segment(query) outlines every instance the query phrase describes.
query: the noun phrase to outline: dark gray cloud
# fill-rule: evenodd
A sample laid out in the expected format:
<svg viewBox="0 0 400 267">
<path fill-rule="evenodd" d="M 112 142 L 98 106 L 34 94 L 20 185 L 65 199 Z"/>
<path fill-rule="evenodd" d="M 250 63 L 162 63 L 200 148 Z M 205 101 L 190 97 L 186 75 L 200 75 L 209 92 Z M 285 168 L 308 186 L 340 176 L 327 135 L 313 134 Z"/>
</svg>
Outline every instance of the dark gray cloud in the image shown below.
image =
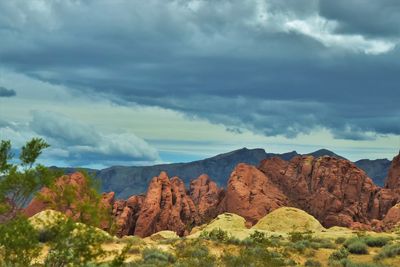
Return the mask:
<svg viewBox="0 0 400 267">
<path fill-rule="evenodd" d="M 5 41 L 0 44 L 0 65 L 45 81 L 63 84 L 81 92 L 103 94 L 121 104 L 129 105 L 134 103 L 164 107 L 182 112 L 189 117 L 205 118 L 214 123 L 222 123 L 229 129 L 243 128 L 270 136 L 281 135 L 291 137 L 323 128 L 330 130 L 337 138 L 362 140 L 388 134 L 400 134 L 400 109 L 396 99 L 400 99 L 399 81 L 400 57 L 397 44 L 400 38 L 397 26 L 399 7 L 396 1 L 376 1 L 372 3 L 362 1 L 250 1 L 149 1 L 69 1 L 34 3 L 27 4 L 23 1 L 1 2 L 0 31 Z M 65 141 L 88 141 L 80 133 L 66 133 Z M 51 132 L 50 126 L 42 125 L 44 131 Z"/>
<path fill-rule="evenodd" d="M 400 33 L 400 29 L 398 26 L 400 23 L 400 2 L 396 0 L 372 1 L 354 0 L 350 1 L 346 0 L 339 0 L 335 1 L 325 0 L 320 0 L 320 12 L 323 17 L 337 21 L 340 25 L 337 31 L 349 34 L 365 34 L 369 36 L 388 37 L 392 37 L 398 39 Z"/>
<path fill-rule="evenodd" d="M 0 97 L 11 97 L 16 96 L 16 91 L 12 89 L 8 89 L 4 87 L 1 87 L 0 85 Z"/>
</svg>

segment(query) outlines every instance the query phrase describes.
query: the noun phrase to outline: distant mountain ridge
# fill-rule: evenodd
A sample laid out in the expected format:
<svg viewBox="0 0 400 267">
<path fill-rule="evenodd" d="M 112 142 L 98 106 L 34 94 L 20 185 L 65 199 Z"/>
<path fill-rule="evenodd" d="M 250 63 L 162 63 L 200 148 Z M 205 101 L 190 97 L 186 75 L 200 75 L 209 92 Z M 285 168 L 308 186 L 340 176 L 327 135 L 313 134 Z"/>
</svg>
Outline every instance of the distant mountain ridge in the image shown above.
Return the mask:
<svg viewBox="0 0 400 267">
<path fill-rule="evenodd" d="M 262 160 L 273 157 L 278 157 L 287 161 L 300 154 L 295 151 L 281 154 L 271 153 L 266 153 L 264 149 L 258 148 L 254 149 L 242 148 L 240 149 L 225 153 L 201 160 L 185 163 L 181 163 L 163 164 L 151 166 L 134 166 L 130 167 L 122 166 L 113 166 L 102 170 L 84 169 L 96 177 L 101 183 L 103 192 L 115 192 L 117 198 L 126 198 L 134 194 L 139 194 L 145 192 L 150 181 L 153 177 L 158 176 L 161 171 L 166 171 L 170 177 L 179 176 L 187 186 L 192 180 L 203 174 L 208 174 L 220 187 L 225 185 L 232 171 L 237 164 L 242 163 L 258 166 Z M 382 185 L 388 171 L 390 164 L 389 160 L 384 161 L 378 160 L 361 160 L 354 163 L 366 172 L 378 185 Z M 327 149 L 321 149 L 314 152 L 307 154 L 316 157 L 326 155 L 342 159 L 345 158 Z M 66 173 L 72 173 L 78 169 L 75 168 L 65 168 Z"/>
</svg>

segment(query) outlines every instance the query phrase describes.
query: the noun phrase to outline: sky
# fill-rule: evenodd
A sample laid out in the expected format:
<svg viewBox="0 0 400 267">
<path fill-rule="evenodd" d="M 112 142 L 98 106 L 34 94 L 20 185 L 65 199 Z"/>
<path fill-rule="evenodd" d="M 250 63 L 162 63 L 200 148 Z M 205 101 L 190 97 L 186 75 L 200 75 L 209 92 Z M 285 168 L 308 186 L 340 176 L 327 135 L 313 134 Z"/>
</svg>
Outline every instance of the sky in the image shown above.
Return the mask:
<svg viewBox="0 0 400 267">
<path fill-rule="evenodd" d="M 396 0 L 372 1 L 352 0 L 131 0 L 17 0 L 0 2 L 0 139 L 10 139 L 16 149 L 33 137 L 42 137 L 52 146 L 42 155 L 41 162 L 48 165 L 93 167 L 100 168 L 115 165 L 145 165 L 196 160 L 244 147 L 263 148 L 268 152 L 282 153 L 294 150 L 304 154 L 324 147 L 352 160 L 364 159 L 392 158 L 399 152 L 400 143 L 400 2 Z"/>
</svg>

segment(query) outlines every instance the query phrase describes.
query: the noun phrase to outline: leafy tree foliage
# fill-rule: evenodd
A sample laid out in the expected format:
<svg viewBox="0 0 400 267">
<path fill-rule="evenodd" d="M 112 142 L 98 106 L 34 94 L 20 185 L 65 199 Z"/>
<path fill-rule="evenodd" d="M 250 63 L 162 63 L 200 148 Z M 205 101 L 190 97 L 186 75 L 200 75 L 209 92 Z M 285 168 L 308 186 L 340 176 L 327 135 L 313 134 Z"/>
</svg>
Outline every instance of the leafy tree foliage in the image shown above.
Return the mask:
<svg viewBox="0 0 400 267">
<path fill-rule="evenodd" d="M 19 164 L 12 163 L 13 158 L 12 147 L 10 141 L 1 141 L 0 144 L 0 213 L 0 222 L 14 218 L 21 209 L 26 205 L 33 193 L 34 193 L 44 186 L 50 185 L 56 175 L 47 168 L 39 164 L 34 165 L 37 159 L 44 149 L 50 147 L 42 138 L 33 138 L 22 147 L 19 158 L 20 162 Z"/>
<path fill-rule="evenodd" d="M 84 180 L 79 183 L 68 181 L 72 177 L 65 175 L 60 177 L 48 187 L 51 192 L 49 195 L 39 193 L 38 198 L 46 202 L 48 207 L 55 210 L 68 213 L 75 221 L 98 227 L 102 223 L 110 224 L 111 220 L 109 208 L 101 203 L 101 196 L 97 189 L 97 185 L 91 177 L 85 171 L 80 171 L 83 175 Z"/>
<path fill-rule="evenodd" d="M 19 266 L 23 267 L 31 265 L 32 260 L 38 256 L 41 250 L 38 239 L 37 234 L 35 230 L 31 225 L 26 218 L 19 216 L 7 222 L 0 225 L 0 266 Z"/>
<path fill-rule="evenodd" d="M 48 242 L 49 250 L 47 257 L 45 261 L 45 265 L 51 267 L 74 266 L 85 266 L 90 262 L 103 257 L 108 254 L 102 249 L 101 244 L 107 239 L 106 235 L 95 228 L 80 223 L 76 223 L 68 218 L 66 219 L 61 219 L 54 223 L 50 231 L 54 233 L 52 239 Z"/>
</svg>

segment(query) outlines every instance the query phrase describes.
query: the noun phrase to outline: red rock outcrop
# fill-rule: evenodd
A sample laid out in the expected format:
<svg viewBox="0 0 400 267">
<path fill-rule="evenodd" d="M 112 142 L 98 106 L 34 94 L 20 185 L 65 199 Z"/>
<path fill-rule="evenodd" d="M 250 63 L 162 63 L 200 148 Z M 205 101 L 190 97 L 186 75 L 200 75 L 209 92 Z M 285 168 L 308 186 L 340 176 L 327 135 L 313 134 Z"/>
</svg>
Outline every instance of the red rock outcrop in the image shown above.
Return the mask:
<svg viewBox="0 0 400 267">
<path fill-rule="evenodd" d="M 70 188 L 68 190 L 74 194 L 76 199 L 79 199 L 83 197 L 82 191 L 87 185 L 86 179 L 82 173 L 77 172 L 70 175 L 65 175 L 57 179 L 54 186 L 56 187 L 56 192 L 46 187 L 42 188 L 39 193 L 40 197 L 36 197 L 32 199 L 32 200 L 24 210 L 24 214 L 30 217 L 34 215 L 39 212 L 48 208 L 53 208 L 58 210 L 70 216 L 80 216 L 74 212 L 74 206 L 67 203 L 58 203 L 57 207 L 53 207 L 52 204 L 57 197 L 62 194 L 67 186 Z"/>
<path fill-rule="evenodd" d="M 241 163 L 233 171 L 228 182 L 225 197 L 221 205 L 223 211 L 237 214 L 245 218 L 249 226 L 253 225 L 261 218 L 270 212 L 280 207 L 289 205 L 289 200 L 280 189 L 273 184 L 267 176 L 255 167 L 247 164 Z"/>
<path fill-rule="evenodd" d="M 142 205 L 139 216 L 137 220 L 135 231 L 135 235 L 143 237 L 151 235 L 153 233 L 163 230 L 171 230 L 177 232 L 178 235 L 182 235 L 186 234 L 190 227 L 198 224 L 199 220 L 195 206 L 191 198 L 186 194 L 186 190 L 183 182 L 177 177 L 175 177 L 170 180 L 165 172 L 162 172 L 158 177 L 154 177 L 151 182 L 147 193 Z"/>
<path fill-rule="evenodd" d="M 117 236 L 132 235 L 134 234 L 139 213 L 145 197 L 142 195 L 137 196 L 132 196 L 127 200 L 118 200 L 113 203 L 112 210 L 112 214 L 114 218 L 115 228 L 115 233 Z"/>
<path fill-rule="evenodd" d="M 392 189 L 400 189 L 400 154 L 393 158 L 389 171 L 387 179 L 385 184 L 385 188 Z"/>
<path fill-rule="evenodd" d="M 382 221 L 382 226 L 384 230 L 389 230 L 399 225 L 400 221 L 400 204 L 396 204 L 395 206 L 391 207 Z"/>
<path fill-rule="evenodd" d="M 201 223 L 206 222 L 216 217 L 219 213 L 218 208 L 222 199 L 224 195 L 224 190 L 218 188 L 217 184 L 211 180 L 209 176 L 205 174 L 201 175 L 190 183 L 190 196 L 194 203 L 197 208 L 198 215 Z"/>
<path fill-rule="evenodd" d="M 258 168 L 245 164 L 239 164 L 233 171 L 228 182 L 226 190 L 222 190 L 205 174 L 192 181 L 188 192 L 183 182 L 177 177 L 169 178 L 165 172 L 161 172 L 159 176 L 152 179 L 146 195 L 131 196 L 128 200 L 116 200 L 113 192 L 103 193 L 101 202 L 103 207 L 110 210 L 117 236 L 134 234 L 143 237 L 162 230 L 172 230 L 183 236 L 194 226 L 204 223 L 224 212 L 235 213 L 246 218 L 248 226 L 252 225 L 268 213 L 282 206 L 293 206 L 304 210 L 314 216 L 325 226 L 342 226 L 365 230 L 386 230 L 398 225 L 400 218 L 400 175 L 400 155 L 393 159 L 385 188 L 377 187 L 366 174 L 349 161 L 328 156 L 316 158 L 309 156 L 299 156 L 287 161 L 277 158 L 263 160 Z M 40 191 L 46 198 L 34 198 L 25 210 L 26 215 L 31 216 L 49 207 L 47 200 L 57 196 L 48 188 L 44 188 Z M 68 184 L 76 187 L 77 198 L 86 185 L 83 174 L 76 173 L 71 175 L 61 177 L 55 185 L 61 190 Z M 60 206 L 58 209 L 74 217 L 74 206 Z M 102 229 L 110 229 L 109 222 L 102 222 Z"/>
<path fill-rule="evenodd" d="M 260 165 L 260 169 L 280 188 L 296 207 L 303 209 L 314 216 L 325 226 L 329 227 L 333 225 L 366 229 L 371 225 L 371 220 L 376 219 L 381 220 L 387 212 L 398 200 L 398 194 L 390 190 L 383 190 L 374 184 L 370 178 L 361 170 L 349 161 L 332 157 L 326 157 L 315 158 L 311 156 L 299 156 L 294 158 L 289 163 L 277 158 L 264 160 Z"/>
</svg>

